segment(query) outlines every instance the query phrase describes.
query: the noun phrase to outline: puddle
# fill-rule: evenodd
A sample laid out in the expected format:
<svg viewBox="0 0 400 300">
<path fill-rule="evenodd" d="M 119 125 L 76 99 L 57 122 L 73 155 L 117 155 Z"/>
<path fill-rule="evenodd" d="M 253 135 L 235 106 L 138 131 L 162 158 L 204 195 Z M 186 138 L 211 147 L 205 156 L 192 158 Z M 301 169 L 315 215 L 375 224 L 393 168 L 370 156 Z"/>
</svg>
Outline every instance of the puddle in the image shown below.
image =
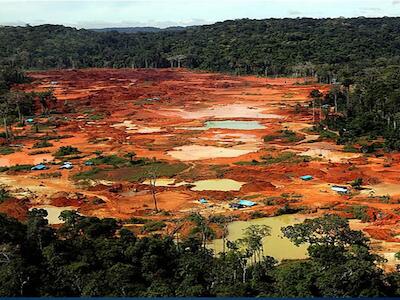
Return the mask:
<svg viewBox="0 0 400 300">
<path fill-rule="evenodd" d="M 125 121 L 124 122 L 111 125 L 111 127 L 117 128 L 126 127 L 124 128 L 128 131 L 132 130 L 136 130 L 137 129 L 137 125 L 136 124 L 132 124 L 132 121 L 127 120 Z"/>
<path fill-rule="evenodd" d="M 136 133 L 143 134 L 156 133 L 163 132 L 163 129 L 160 127 L 140 127 L 136 132 Z"/>
<path fill-rule="evenodd" d="M 124 122 L 111 125 L 111 127 L 118 128 L 125 128 L 126 131 L 135 131 L 136 133 L 143 134 L 156 133 L 161 132 L 164 130 L 160 127 L 142 127 L 132 123 L 132 121 L 126 120 Z"/>
<path fill-rule="evenodd" d="M 252 225 L 266 225 L 271 227 L 271 235 L 265 238 L 263 241 L 264 254 L 271 256 L 280 261 L 286 259 L 302 259 L 307 258 L 307 246 L 305 245 L 298 247 L 296 246 L 289 240 L 282 235 L 281 228 L 291 225 L 301 223 L 303 220 L 293 215 L 284 215 L 275 217 L 264 218 L 247 221 L 236 221 L 228 225 L 228 240 L 234 241 L 243 237 L 243 230 Z M 209 244 L 209 248 L 214 250 L 215 253 L 220 253 L 223 249 L 222 239 L 218 239 L 213 241 Z"/>
<path fill-rule="evenodd" d="M 366 186 L 366 189 L 361 191 L 361 194 L 365 195 L 384 196 L 389 195 L 391 196 L 400 195 L 400 184 L 383 183 L 371 186 Z"/>
<path fill-rule="evenodd" d="M 48 215 L 46 218 L 48 221 L 50 225 L 56 224 L 60 224 L 64 223 L 63 221 L 59 219 L 60 214 L 66 210 L 75 211 L 78 209 L 75 207 L 59 207 L 48 205 L 43 205 L 41 206 L 36 206 L 31 208 L 30 210 L 34 209 L 35 208 L 39 209 L 43 209 L 47 211 Z"/>
<path fill-rule="evenodd" d="M 239 191 L 241 188 L 245 183 L 229 179 L 212 179 L 210 180 L 205 180 L 197 181 L 193 183 L 194 187 L 190 190 L 197 191 Z"/>
<path fill-rule="evenodd" d="M 361 156 L 361 154 L 348 153 L 323 149 L 311 149 L 300 153 L 300 155 L 305 156 L 309 156 L 315 158 L 320 158 L 332 161 L 333 162 L 341 162 L 344 160 L 352 159 L 353 158 L 357 158 Z"/>
<path fill-rule="evenodd" d="M 160 187 L 178 187 L 183 186 L 189 184 L 186 182 L 180 182 L 176 184 L 175 183 L 175 179 L 167 178 L 158 178 L 156 181 L 155 186 Z M 143 182 L 143 184 L 150 185 L 150 180 L 147 180 Z"/>
<path fill-rule="evenodd" d="M 167 153 L 170 156 L 178 160 L 185 161 L 190 161 L 210 159 L 217 158 L 224 158 L 239 157 L 239 156 L 251 153 L 258 151 L 258 148 L 245 149 L 225 148 L 212 146 L 190 145 L 185 146 L 177 147 Z"/>
<path fill-rule="evenodd" d="M 238 118 L 261 119 L 281 119 L 282 115 L 263 113 L 263 109 L 256 107 L 251 107 L 247 105 L 234 104 L 232 105 L 217 105 L 209 108 L 201 109 L 196 111 L 176 110 L 170 110 L 159 112 L 161 114 L 168 116 L 178 116 L 187 119 L 195 119 L 215 117 L 216 118 Z"/>
<path fill-rule="evenodd" d="M 228 129 L 247 130 L 253 130 L 262 129 L 266 128 L 257 121 L 241 121 L 229 120 L 225 120 L 223 121 L 207 121 L 205 124 L 205 128 L 208 129 Z"/>
</svg>

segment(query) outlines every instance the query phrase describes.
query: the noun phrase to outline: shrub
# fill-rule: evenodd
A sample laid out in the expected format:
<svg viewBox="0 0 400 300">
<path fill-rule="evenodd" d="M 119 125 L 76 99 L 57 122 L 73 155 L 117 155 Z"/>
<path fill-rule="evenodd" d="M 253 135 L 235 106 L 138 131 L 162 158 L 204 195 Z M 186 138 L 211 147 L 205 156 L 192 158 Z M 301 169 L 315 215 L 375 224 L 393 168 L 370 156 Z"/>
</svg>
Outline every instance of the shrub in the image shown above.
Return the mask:
<svg viewBox="0 0 400 300">
<path fill-rule="evenodd" d="M 3 184 L 1 184 L 0 187 L 0 203 L 5 201 L 11 197 L 8 186 L 7 186 Z"/>
<path fill-rule="evenodd" d="M 60 172 L 56 171 L 58 172 L 47 173 L 43 173 L 36 176 L 34 177 L 37 179 L 45 179 L 56 178 L 60 178 L 62 176 L 61 172 Z"/>
<path fill-rule="evenodd" d="M 16 151 L 13 148 L 5 146 L 1 146 L 3 147 L 0 147 L 0 155 L 8 155 L 13 153 Z"/>
<path fill-rule="evenodd" d="M 34 156 L 33 155 L 47 154 L 51 152 L 47 150 L 38 150 L 36 151 L 32 151 L 27 154 Z"/>
<path fill-rule="evenodd" d="M 351 184 L 352 187 L 356 189 L 361 189 L 361 187 L 363 183 L 363 179 L 362 178 L 358 178 L 354 180 Z"/>
<path fill-rule="evenodd" d="M 295 208 L 288 206 L 290 205 L 284 204 L 286 205 L 282 207 L 277 210 L 276 215 L 276 216 L 288 214 L 294 214 L 299 212 L 303 209 L 301 208 Z"/>
<path fill-rule="evenodd" d="M 127 223 L 136 224 L 145 224 L 151 222 L 151 220 L 142 218 L 133 217 L 129 219 Z"/>
<path fill-rule="evenodd" d="M 73 155 L 81 153 L 77 148 L 70 146 L 61 146 L 58 151 L 53 156 L 60 157 L 66 156 Z"/>
<path fill-rule="evenodd" d="M 360 151 L 352 145 L 350 144 L 346 144 L 345 146 L 344 144 L 343 150 L 344 152 L 353 153 L 357 153 Z"/>
<path fill-rule="evenodd" d="M 16 166 L 6 167 L 0 167 L 0 172 L 14 171 L 18 172 L 19 171 L 29 171 L 34 166 L 32 165 L 14 165 Z"/>
<path fill-rule="evenodd" d="M 364 222 L 369 222 L 370 220 L 370 218 L 367 212 L 367 206 L 358 205 L 354 205 L 347 209 L 346 211 L 350 213 L 354 216 L 354 218 L 358 219 Z"/>
<path fill-rule="evenodd" d="M 91 162 L 95 165 L 99 165 L 104 164 L 106 165 L 117 166 L 125 164 L 128 162 L 126 159 L 119 157 L 115 155 L 105 156 L 101 156 L 101 153 L 98 157 L 90 159 L 89 162 Z"/>
<path fill-rule="evenodd" d="M 162 221 L 152 221 L 145 223 L 142 229 L 142 233 L 146 233 L 151 232 L 158 231 L 166 227 L 166 224 Z"/>
<path fill-rule="evenodd" d="M 39 141 L 34 144 L 32 148 L 42 148 L 51 147 L 54 145 L 46 140 L 41 140 L 43 141 Z"/>
<path fill-rule="evenodd" d="M 78 173 L 73 176 L 73 179 L 78 180 L 93 179 L 95 175 L 99 173 L 101 169 L 97 168 L 92 168 L 90 170 Z"/>
</svg>

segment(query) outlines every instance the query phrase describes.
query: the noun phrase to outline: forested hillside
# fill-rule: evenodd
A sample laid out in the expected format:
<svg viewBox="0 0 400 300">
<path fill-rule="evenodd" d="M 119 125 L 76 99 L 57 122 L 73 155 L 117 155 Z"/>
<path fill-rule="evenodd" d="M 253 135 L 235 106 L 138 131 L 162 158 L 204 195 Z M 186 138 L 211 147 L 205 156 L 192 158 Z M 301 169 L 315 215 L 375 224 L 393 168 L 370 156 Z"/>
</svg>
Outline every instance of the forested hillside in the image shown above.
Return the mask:
<svg viewBox="0 0 400 300">
<path fill-rule="evenodd" d="M 97 32 L 52 25 L 47 25 L 32 27 L 0 27 L 0 64 L 12 62 L 26 69 L 104 67 L 155 67 L 182 66 L 206 70 L 230 72 L 238 74 L 287 75 L 318 75 L 322 81 L 328 82 L 334 77 L 358 71 L 368 67 L 380 67 L 398 63 L 400 59 L 400 18 L 364 18 L 340 19 L 296 19 L 240 20 L 217 23 L 213 25 L 188 28 L 180 31 L 164 31 L 156 33 L 139 33 Z"/>
<path fill-rule="evenodd" d="M 0 223 L 3 229 L 0 233 L 1 258 L 0 265 L 0 296 L 61 296 L 65 297 L 94 296 L 137 296 L 148 297 L 185 296 L 206 296 L 335 297 L 399 296 L 399 272 L 384 274 L 378 265 L 383 259 L 370 253 L 369 242 L 361 233 L 350 229 L 347 220 L 332 215 L 308 220 L 304 223 L 284 228 L 282 233 L 297 244 L 309 243 L 309 260 L 287 261 L 280 264 L 273 258 L 262 254 L 261 242 L 268 228 L 251 227 L 243 239 L 229 242 L 226 251 L 217 257 L 205 247 L 202 239 L 209 230 L 209 221 L 196 213 L 188 218 L 197 224 L 191 234 L 181 242 L 176 243 L 173 236 L 162 237 L 156 236 L 140 238 L 122 227 L 122 223 L 112 219 L 100 219 L 92 217 L 83 217 L 74 212 L 63 212 L 61 218 L 66 222 L 57 230 L 50 228 L 45 218 L 47 211 L 35 209 L 29 213 L 28 221 L 23 224 L 0 213 Z"/>
</svg>

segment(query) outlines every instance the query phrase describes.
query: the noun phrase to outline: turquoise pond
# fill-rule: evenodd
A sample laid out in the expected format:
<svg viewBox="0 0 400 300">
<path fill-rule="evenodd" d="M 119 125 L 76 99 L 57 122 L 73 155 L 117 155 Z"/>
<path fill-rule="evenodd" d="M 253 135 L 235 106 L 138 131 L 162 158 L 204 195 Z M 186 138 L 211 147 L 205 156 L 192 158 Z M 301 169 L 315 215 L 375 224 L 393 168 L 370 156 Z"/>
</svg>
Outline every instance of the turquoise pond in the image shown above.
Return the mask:
<svg viewBox="0 0 400 300">
<path fill-rule="evenodd" d="M 251 130 L 264 129 L 265 127 L 257 121 L 243 121 L 229 120 L 225 120 L 223 121 L 207 121 L 205 124 L 205 128 L 210 129 L 228 129 L 247 130 Z"/>
</svg>

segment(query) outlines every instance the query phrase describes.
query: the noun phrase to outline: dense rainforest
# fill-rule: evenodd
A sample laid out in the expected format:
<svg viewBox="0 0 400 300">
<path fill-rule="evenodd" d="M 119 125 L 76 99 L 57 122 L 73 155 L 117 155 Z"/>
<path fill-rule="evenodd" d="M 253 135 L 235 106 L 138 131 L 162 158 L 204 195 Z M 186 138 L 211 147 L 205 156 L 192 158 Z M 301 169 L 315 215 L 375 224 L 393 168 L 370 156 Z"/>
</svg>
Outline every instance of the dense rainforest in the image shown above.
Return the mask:
<svg viewBox="0 0 400 300">
<path fill-rule="evenodd" d="M 400 272 L 385 274 L 378 266 L 383 259 L 369 252 L 369 242 L 360 232 L 351 230 L 347 220 L 332 215 L 305 221 L 305 223 L 283 228 L 283 234 L 297 244 L 309 243 L 309 259 L 303 260 L 278 262 L 272 257 L 264 256 L 261 250 L 263 236 L 268 235 L 268 228 L 261 228 L 254 225 L 248 229 L 243 239 L 236 241 L 227 241 L 227 250 L 219 255 L 215 255 L 205 247 L 204 239 L 209 231 L 209 220 L 196 214 L 188 217 L 195 225 L 189 236 L 177 241 L 175 236 L 152 236 L 140 238 L 124 228 L 117 220 L 81 216 L 74 212 L 63 211 L 61 218 L 66 222 L 58 229 L 49 227 L 45 218 L 47 211 L 35 209 L 30 212 L 26 222 L 22 223 L 0 214 L 0 296 L 196 296 L 332 296 L 344 297 L 373 296 L 400 296 Z"/>
<path fill-rule="evenodd" d="M 385 67 L 400 62 L 400 18 L 304 19 L 235 20 L 217 23 L 213 25 L 190 27 L 185 30 L 137 33 L 99 32 L 54 25 L 15 27 L 0 27 L 0 64 L 9 63 L 17 64 L 25 69 L 106 67 L 158 67 L 181 66 L 206 70 L 228 72 L 239 74 L 318 76 L 321 81 L 329 82 L 337 77 L 341 78 L 349 73 L 355 73 L 369 67 Z"/>
</svg>

